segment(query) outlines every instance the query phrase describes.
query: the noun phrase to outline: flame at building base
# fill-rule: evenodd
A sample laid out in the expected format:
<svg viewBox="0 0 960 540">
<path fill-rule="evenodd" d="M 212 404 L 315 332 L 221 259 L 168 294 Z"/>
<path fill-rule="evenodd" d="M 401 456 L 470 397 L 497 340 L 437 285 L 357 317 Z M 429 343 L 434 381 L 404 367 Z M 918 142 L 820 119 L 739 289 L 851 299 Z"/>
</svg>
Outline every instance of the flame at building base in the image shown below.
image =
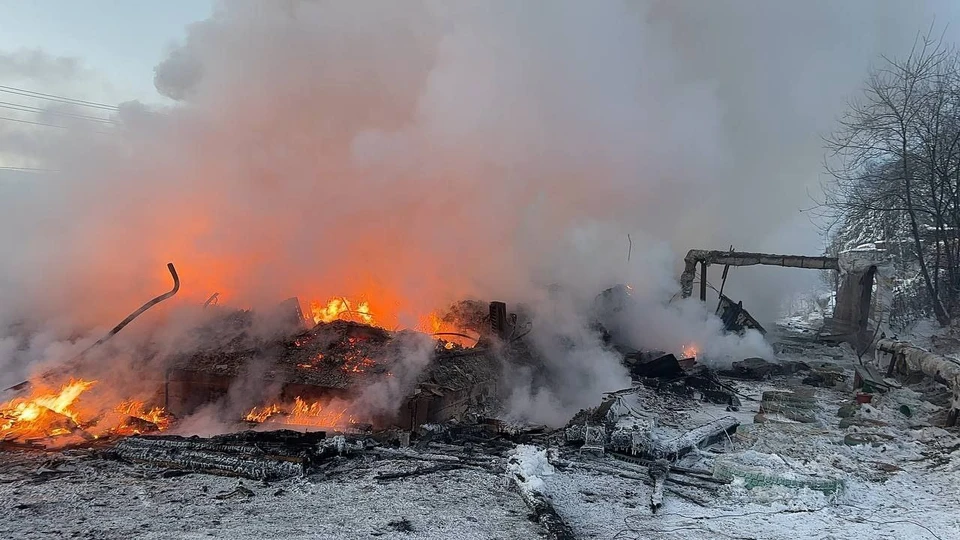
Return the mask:
<svg viewBox="0 0 960 540">
<path fill-rule="evenodd" d="M 0 441 L 23 443 L 43 441 L 49 446 L 96 439 L 108 435 L 127 435 L 168 429 L 171 419 L 161 407 L 147 408 L 143 401 L 127 400 L 113 407 L 99 408 L 81 404 L 81 396 L 98 381 L 72 379 L 55 391 L 38 390 L 32 397 L 17 398 L 0 405 Z"/>
<path fill-rule="evenodd" d="M 292 404 L 281 404 L 277 403 L 261 407 L 255 407 L 248 412 L 244 419 L 249 422 L 265 424 L 274 424 L 317 427 L 342 428 L 357 424 L 357 419 L 348 413 L 348 406 L 341 406 L 330 403 L 325 404 L 319 401 L 308 402 L 297 396 Z"/>
</svg>

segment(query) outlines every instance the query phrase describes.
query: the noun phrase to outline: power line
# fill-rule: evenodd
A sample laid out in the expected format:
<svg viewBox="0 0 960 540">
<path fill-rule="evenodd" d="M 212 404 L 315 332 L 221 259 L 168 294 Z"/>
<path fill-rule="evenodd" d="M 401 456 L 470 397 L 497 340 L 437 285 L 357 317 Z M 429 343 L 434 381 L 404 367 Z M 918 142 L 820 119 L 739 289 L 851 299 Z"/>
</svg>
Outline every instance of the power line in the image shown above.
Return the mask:
<svg viewBox="0 0 960 540">
<path fill-rule="evenodd" d="M 46 109 L 31 106 L 8 102 L 0 101 L 0 108 L 2 108 L 24 112 L 43 114 L 49 114 L 53 115 L 79 119 L 89 120 L 112 124 L 116 124 L 116 122 L 110 119 L 66 112 Z"/>
<path fill-rule="evenodd" d="M 93 108 L 115 111 L 119 110 L 118 106 L 96 102 L 43 93 L 14 87 L 0 85 L 0 92 L 39 99 L 43 99 Z"/>
<path fill-rule="evenodd" d="M 40 168 L 26 167 L 20 167 L 0 166 L 0 170 L 23 172 L 60 172 L 59 170 L 53 169 Z"/>
<path fill-rule="evenodd" d="M 31 125 L 49 127 L 63 129 L 71 129 L 71 127 L 67 126 L 52 124 L 41 122 L 36 122 L 32 121 L 0 116 L 0 120 L 3 120 L 20 123 Z M 101 131 L 91 131 L 89 132 L 94 133 L 106 135 L 110 135 L 112 133 Z"/>
<path fill-rule="evenodd" d="M 4 120 L 32 125 L 41 126 L 51 127 L 63 129 L 69 129 L 67 126 L 57 125 L 39 122 L 35 122 L 26 120 L 0 116 L 0 120 Z"/>
</svg>

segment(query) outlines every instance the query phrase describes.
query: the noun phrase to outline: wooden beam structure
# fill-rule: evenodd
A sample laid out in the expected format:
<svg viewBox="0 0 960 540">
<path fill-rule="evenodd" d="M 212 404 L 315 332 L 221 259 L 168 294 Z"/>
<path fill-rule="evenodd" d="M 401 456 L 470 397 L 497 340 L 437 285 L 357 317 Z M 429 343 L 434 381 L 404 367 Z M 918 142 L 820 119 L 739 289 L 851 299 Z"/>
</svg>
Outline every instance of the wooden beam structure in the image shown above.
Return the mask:
<svg viewBox="0 0 960 540">
<path fill-rule="evenodd" d="M 692 295 L 694 278 L 699 264 L 701 273 L 701 300 L 705 300 L 706 294 L 706 268 L 712 264 L 722 264 L 726 266 L 745 266 L 762 265 L 801 268 L 839 270 L 839 265 L 837 257 L 817 257 L 760 253 L 694 249 L 689 251 L 684 259 L 685 267 L 681 277 L 681 284 L 682 296 L 686 298 Z"/>
</svg>

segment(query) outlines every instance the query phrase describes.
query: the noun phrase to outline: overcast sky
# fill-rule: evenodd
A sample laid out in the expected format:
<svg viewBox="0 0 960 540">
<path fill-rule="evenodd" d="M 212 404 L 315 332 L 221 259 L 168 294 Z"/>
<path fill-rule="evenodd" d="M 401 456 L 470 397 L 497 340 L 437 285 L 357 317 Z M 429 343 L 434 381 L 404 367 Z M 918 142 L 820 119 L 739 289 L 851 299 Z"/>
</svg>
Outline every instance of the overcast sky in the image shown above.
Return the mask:
<svg viewBox="0 0 960 540">
<path fill-rule="evenodd" d="M 9 54 L 25 50 L 40 50 L 52 56 L 78 58 L 94 79 L 98 75 L 103 79 L 91 84 L 95 87 L 86 91 L 90 99 L 118 101 L 137 100 L 152 102 L 165 100 L 153 88 L 153 69 L 162 59 L 166 50 L 177 41 L 183 39 L 188 24 L 207 18 L 211 12 L 211 2 L 207 0 L 167 0 L 150 2 L 134 0 L 46 0 L 40 1 L 0 0 L 0 54 Z M 27 89 L 50 93 L 58 90 L 25 79 L 21 83 Z"/>
</svg>

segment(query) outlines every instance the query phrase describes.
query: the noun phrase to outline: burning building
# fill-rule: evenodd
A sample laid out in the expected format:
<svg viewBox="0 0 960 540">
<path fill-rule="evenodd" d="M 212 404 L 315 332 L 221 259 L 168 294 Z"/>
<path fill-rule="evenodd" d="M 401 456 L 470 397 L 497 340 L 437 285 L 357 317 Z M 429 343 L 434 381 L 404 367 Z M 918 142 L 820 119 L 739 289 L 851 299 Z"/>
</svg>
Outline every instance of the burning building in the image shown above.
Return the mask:
<svg viewBox="0 0 960 540">
<path fill-rule="evenodd" d="M 83 374 L 104 374 L 94 350 L 144 311 L 176 293 L 180 282 L 174 270 L 175 290 L 151 300 L 77 358 L 35 379 L 9 389 L 18 395 L 0 407 L 0 439 L 8 444 L 51 446 L 89 443 L 107 437 L 165 430 L 177 420 L 213 406 L 225 429 L 240 430 L 248 427 L 344 430 L 396 428 L 408 430 L 423 424 L 485 413 L 502 396 L 503 362 L 514 354 L 511 343 L 502 339 L 506 322 L 504 304 L 495 302 L 485 315 L 482 303 L 460 302 L 443 315 L 431 314 L 420 330 L 389 330 L 378 325 L 368 303 L 336 298 L 324 304 L 311 303 L 308 317 L 304 317 L 299 300 L 291 298 L 265 314 L 217 305 L 214 296 L 203 305 L 203 320 L 180 337 L 189 344 L 169 355 L 145 345 L 136 373 L 144 390 L 128 397 L 121 382 L 106 374 L 108 388 Z M 56 386 L 65 375 L 78 377 Z"/>
</svg>

